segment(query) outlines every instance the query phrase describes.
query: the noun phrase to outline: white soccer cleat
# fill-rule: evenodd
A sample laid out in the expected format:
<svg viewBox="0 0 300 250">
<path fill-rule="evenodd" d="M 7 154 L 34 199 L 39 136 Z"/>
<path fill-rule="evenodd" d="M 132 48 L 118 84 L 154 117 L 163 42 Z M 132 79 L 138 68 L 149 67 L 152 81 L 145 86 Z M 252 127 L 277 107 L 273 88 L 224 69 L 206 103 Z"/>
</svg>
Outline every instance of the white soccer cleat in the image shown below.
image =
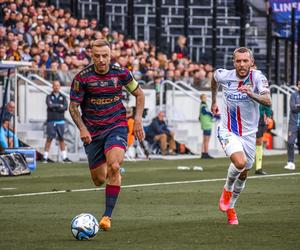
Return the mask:
<svg viewBox="0 0 300 250">
<path fill-rule="evenodd" d="M 286 166 L 285 165 L 284 169 L 291 170 L 295 170 L 296 167 L 294 163 L 292 162 L 288 162 Z"/>
</svg>

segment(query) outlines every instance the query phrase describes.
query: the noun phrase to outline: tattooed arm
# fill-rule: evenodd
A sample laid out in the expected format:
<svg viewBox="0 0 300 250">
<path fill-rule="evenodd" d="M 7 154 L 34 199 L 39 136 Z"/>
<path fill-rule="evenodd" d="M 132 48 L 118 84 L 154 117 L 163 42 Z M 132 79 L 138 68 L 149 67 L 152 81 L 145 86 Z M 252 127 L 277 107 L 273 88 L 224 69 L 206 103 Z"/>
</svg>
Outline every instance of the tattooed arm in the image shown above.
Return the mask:
<svg viewBox="0 0 300 250">
<path fill-rule="evenodd" d="M 218 85 L 215 79 L 213 78 L 215 77 L 212 77 L 211 84 L 211 93 L 212 97 L 211 112 L 214 114 L 212 115 L 217 115 L 219 112 L 218 106 L 216 102 L 217 95 L 218 91 Z"/>
<path fill-rule="evenodd" d="M 134 123 L 134 133 L 140 142 L 141 141 L 145 138 L 145 134 L 143 129 L 142 120 L 142 116 L 144 108 L 145 101 L 145 97 L 142 89 L 140 88 L 142 87 L 138 87 L 132 94 L 136 97 L 136 111 Z"/>
<path fill-rule="evenodd" d="M 249 85 L 242 85 L 238 90 L 244 93 L 247 93 L 249 97 L 250 97 L 257 102 L 263 105 L 267 106 L 271 106 L 272 104 L 271 98 L 269 93 L 261 94 L 257 94 L 253 92 L 251 86 Z"/>
<path fill-rule="evenodd" d="M 69 107 L 69 111 L 72 118 L 74 122 L 80 131 L 80 137 L 82 141 L 86 144 L 88 144 L 92 141 L 91 136 L 84 123 L 81 117 L 81 115 L 79 111 L 79 103 L 73 102 L 71 100 Z"/>
</svg>

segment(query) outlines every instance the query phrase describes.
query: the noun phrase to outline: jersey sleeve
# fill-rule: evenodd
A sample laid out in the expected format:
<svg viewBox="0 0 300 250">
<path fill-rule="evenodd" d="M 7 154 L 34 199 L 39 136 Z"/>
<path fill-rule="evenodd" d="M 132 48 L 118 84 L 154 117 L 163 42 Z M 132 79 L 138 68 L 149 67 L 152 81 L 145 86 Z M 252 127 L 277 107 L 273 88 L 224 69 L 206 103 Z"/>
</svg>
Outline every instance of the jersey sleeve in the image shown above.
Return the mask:
<svg viewBox="0 0 300 250">
<path fill-rule="evenodd" d="M 255 71 L 254 74 L 254 85 L 257 91 L 260 95 L 268 93 L 270 93 L 269 86 L 267 78 L 263 75 L 261 71 Z"/>
<path fill-rule="evenodd" d="M 124 74 L 121 75 L 120 80 L 120 84 L 126 88 L 128 92 L 132 93 L 133 92 L 138 88 L 138 83 L 134 78 L 132 75 L 132 74 L 128 69 L 124 69 Z"/>
<path fill-rule="evenodd" d="M 220 76 L 224 73 L 224 69 L 219 69 L 215 70 L 215 71 L 213 76 L 218 85 L 219 86 L 221 82 L 222 76 Z"/>
<path fill-rule="evenodd" d="M 81 103 L 84 97 L 84 92 L 85 94 L 84 88 L 84 84 L 82 80 L 80 79 L 79 75 L 76 75 L 72 82 L 70 92 L 70 100 L 73 102 Z"/>
</svg>

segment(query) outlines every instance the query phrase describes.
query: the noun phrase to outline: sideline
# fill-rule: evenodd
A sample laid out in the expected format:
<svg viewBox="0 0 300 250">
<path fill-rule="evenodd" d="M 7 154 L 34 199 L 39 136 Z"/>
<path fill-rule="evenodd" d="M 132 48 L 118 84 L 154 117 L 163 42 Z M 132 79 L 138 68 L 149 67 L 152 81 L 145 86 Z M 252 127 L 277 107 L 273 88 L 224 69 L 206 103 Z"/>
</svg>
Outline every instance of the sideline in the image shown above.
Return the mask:
<svg viewBox="0 0 300 250">
<path fill-rule="evenodd" d="M 166 182 L 159 183 L 139 184 L 121 186 L 122 189 L 126 188 L 147 187 L 159 186 L 170 185 L 184 184 L 197 183 L 204 183 L 221 181 L 225 181 L 225 178 L 219 178 L 215 179 L 211 179 L 195 180 L 186 181 Z M 43 192 L 29 193 L 25 193 L 10 195 L 6 195 L 0 196 L 0 198 L 22 197 L 31 196 L 36 196 L 54 194 L 59 194 L 73 192 L 83 192 L 94 191 L 103 190 L 106 188 L 90 188 L 88 189 L 81 189 L 67 190 L 53 191 Z M 295 172 L 297 173 L 292 173 L 274 174 L 259 176 L 249 176 L 248 179 L 257 179 L 261 178 L 278 177 L 300 175 L 300 172 Z"/>
</svg>

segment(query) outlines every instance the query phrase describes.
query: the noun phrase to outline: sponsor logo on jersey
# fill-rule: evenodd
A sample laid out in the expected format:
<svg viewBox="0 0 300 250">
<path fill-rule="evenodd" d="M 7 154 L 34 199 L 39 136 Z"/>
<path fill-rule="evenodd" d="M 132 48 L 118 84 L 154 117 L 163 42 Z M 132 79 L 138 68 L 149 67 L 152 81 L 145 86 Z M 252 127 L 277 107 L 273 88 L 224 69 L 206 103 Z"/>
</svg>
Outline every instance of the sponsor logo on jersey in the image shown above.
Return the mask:
<svg viewBox="0 0 300 250">
<path fill-rule="evenodd" d="M 224 92 L 224 94 L 227 100 L 250 100 L 250 97 L 245 93 L 236 93 L 238 94 Z"/>
<path fill-rule="evenodd" d="M 109 104 L 113 102 L 119 101 L 120 99 L 120 97 L 118 96 L 114 96 L 116 97 L 108 98 L 92 98 L 90 99 L 90 103 L 96 105 Z"/>
</svg>

